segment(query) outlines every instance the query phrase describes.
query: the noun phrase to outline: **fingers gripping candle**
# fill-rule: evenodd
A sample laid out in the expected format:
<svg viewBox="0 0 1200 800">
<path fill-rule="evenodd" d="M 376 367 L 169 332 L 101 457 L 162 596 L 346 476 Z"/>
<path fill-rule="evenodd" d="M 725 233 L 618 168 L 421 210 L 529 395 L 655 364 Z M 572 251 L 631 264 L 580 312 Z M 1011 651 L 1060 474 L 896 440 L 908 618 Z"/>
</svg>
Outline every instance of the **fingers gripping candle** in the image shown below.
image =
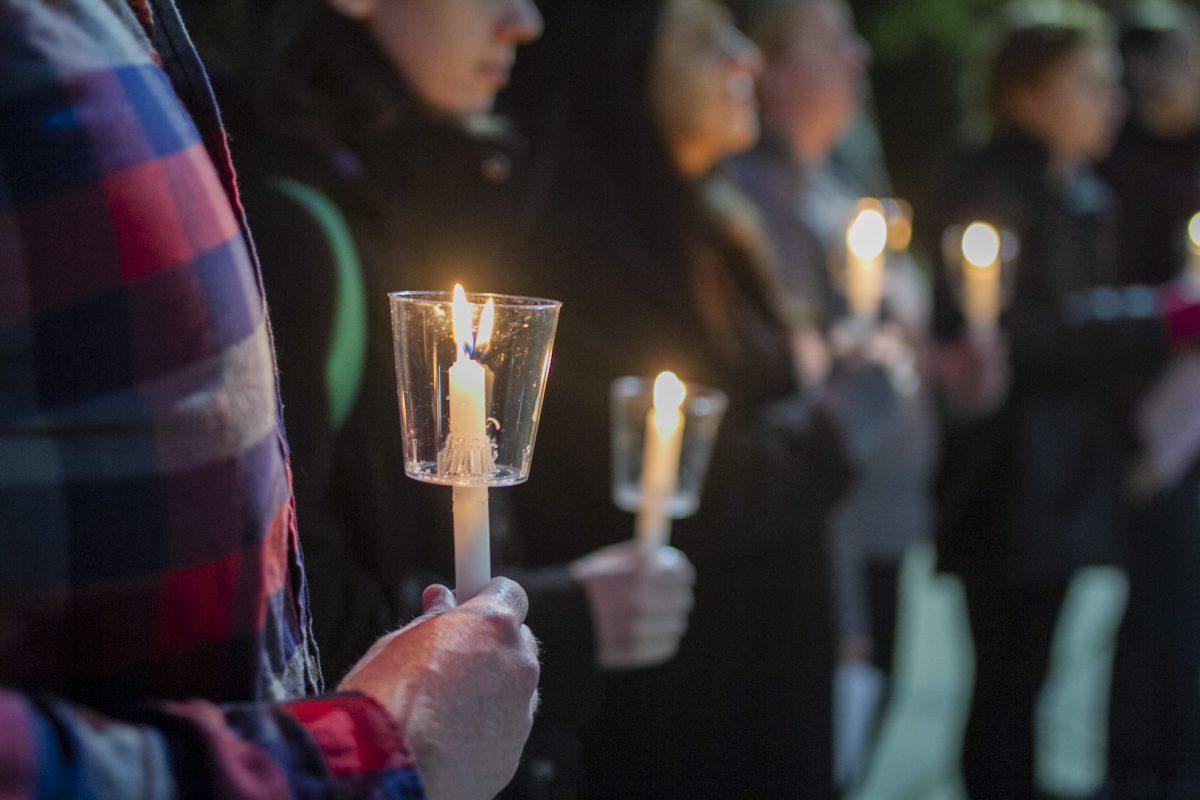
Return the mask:
<svg viewBox="0 0 1200 800">
<path fill-rule="evenodd" d="M 477 332 L 473 336 L 471 306 L 461 285 L 455 285 L 452 310 L 454 336 L 456 340 L 456 359 L 449 371 L 449 435 L 442 457 L 441 471 L 447 474 L 482 479 L 490 476 L 495 467 L 493 450 L 487 429 L 487 370 L 476 358 L 482 355 L 489 345 L 494 323 L 494 305 L 490 299 L 484 307 Z M 454 485 L 452 489 L 455 552 L 456 592 L 460 602 L 476 595 L 491 578 L 488 489 L 486 485 Z"/>
<path fill-rule="evenodd" d="M 652 551 L 667 543 L 670 526 L 667 504 L 672 499 L 677 486 L 684 425 L 682 406 L 686 396 L 686 387 L 673 372 L 660 373 L 655 382 L 653 393 L 653 406 L 647 415 L 645 445 L 640 490 L 641 502 L 635 523 L 636 536 L 645 548 Z"/>
</svg>

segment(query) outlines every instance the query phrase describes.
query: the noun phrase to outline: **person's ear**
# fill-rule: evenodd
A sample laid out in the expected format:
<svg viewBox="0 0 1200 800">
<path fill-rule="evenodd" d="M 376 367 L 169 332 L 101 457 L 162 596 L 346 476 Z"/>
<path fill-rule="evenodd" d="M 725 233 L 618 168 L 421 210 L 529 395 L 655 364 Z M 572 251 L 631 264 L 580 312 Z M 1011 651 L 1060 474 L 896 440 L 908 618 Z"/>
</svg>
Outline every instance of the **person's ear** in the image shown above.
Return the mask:
<svg viewBox="0 0 1200 800">
<path fill-rule="evenodd" d="M 354 21 L 364 21 L 372 15 L 377 5 L 378 0 L 327 0 L 330 6 L 337 12 Z"/>
</svg>

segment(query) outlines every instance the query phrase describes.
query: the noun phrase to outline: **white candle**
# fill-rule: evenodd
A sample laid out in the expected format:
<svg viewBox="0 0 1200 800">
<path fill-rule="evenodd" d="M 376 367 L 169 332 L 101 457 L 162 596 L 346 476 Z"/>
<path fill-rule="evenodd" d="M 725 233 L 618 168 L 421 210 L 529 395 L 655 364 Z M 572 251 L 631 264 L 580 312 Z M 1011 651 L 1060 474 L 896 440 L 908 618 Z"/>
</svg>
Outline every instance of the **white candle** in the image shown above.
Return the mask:
<svg viewBox="0 0 1200 800">
<path fill-rule="evenodd" d="M 1187 230 L 1189 247 L 1188 278 L 1195 288 L 1200 289 L 1200 213 L 1196 213 L 1189 221 Z"/>
<path fill-rule="evenodd" d="M 645 444 L 640 485 L 640 506 L 635 522 L 636 537 L 646 550 L 652 552 L 668 542 L 671 521 L 666 507 L 676 491 L 684 425 L 682 406 L 686 396 L 686 387 L 673 372 L 660 373 L 655 382 L 653 392 L 653 406 L 647 415 Z"/>
<path fill-rule="evenodd" d="M 972 336 L 983 339 L 994 338 L 997 332 L 1001 306 L 1001 239 L 997 230 L 987 222 L 973 222 L 964 230 L 961 243 L 962 249 L 963 310 Z"/>
<path fill-rule="evenodd" d="M 857 213 L 847 230 L 846 238 L 847 248 L 844 282 L 846 299 L 851 310 L 858 319 L 868 323 L 874 321 L 883 299 L 886 277 L 884 255 L 888 239 L 888 225 L 884 214 L 875 207 L 866 207 Z"/>
<path fill-rule="evenodd" d="M 494 306 L 490 300 L 481 317 L 478 335 L 472 336 L 471 306 L 461 285 L 455 285 L 452 312 L 457 351 L 456 360 L 449 370 L 449 439 L 446 446 L 446 467 L 452 475 L 476 479 L 489 477 L 495 465 L 487 429 L 486 397 L 487 369 L 471 356 L 485 349 L 489 342 L 494 321 Z M 491 578 L 488 487 L 456 485 L 452 488 L 457 600 L 461 602 L 475 596 Z"/>
</svg>

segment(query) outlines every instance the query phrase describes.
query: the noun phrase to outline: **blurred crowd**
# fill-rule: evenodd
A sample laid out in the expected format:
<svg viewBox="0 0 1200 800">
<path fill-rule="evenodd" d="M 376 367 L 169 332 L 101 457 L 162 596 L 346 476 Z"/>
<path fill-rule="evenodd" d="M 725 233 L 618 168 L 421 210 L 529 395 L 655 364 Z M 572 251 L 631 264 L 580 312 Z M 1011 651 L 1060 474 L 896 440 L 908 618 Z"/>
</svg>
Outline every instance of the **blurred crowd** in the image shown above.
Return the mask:
<svg viewBox="0 0 1200 800">
<path fill-rule="evenodd" d="M 894 691 L 903 560 L 916 544 L 933 542 L 939 570 L 962 582 L 974 651 L 974 683 L 961 751 L 962 784 L 971 800 L 1035 799 L 1035 710 L 1068 586 L 1081 567 L 1119 566 L 1130 587 L 1112 670 L 1104 799 L 1200 799 L 1200 216 L 1200 104 L 1200 14 L 1162 0 L 1132 4 L 1116 19 L 1083 2 L 1017 4 L 990 21 L 989 55 L 972 81 L 986 133 L 965 138 L 917 204 L 893 199 L 868 93 L 872 54 L 845 0 L 23 0 L 0 2 L 0 688 L 0 797 L 763 798 L 832 798 L 856 791 Z M 471 600 L 451 593 L 454 538 L 447 490 L 406 478 L 388 292 L 451 286 L 563 301 L 530 481 L 491 497 L 493 582 Z M 670 371 L 729 396 L 698 513 L 675 523 L 670 545 L 648 551 L 612 498 L 609 395 L 613 380 Z M 864 255 L 857 229 L 865 213 L 888 225 L 877 255 Z M 974 222 L 995 234 L 995 250 L 976 265 L 964 232 Z M 994 276 L 992 295 L 974 295 L 972 265 Z"/>
</svg>

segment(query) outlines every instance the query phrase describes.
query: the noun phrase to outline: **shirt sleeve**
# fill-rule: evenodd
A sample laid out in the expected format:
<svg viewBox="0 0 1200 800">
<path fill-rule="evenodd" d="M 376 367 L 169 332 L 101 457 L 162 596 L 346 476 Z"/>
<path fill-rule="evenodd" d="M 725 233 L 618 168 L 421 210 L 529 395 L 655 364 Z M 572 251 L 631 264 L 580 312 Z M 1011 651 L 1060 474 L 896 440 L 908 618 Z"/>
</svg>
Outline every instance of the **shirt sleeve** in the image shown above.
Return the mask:
<svg viewBox="0 0 1200 800">
<path fill-rule="evenodd" d="M 219 706 L 201 701 L 159 703 L 131 712 L 122 719 L 108 718 L 59 699 L 0 690 L 0 796 L 17 799 L 112 797 L 116 798 L 233 797 L 255 800 L 271 798 L 364 797 L 412 800 L 425 797 L 411 756 L 394 722 L 377 703 L 360 695 L 337 695 L 277 705 Z"/>
</svg>

